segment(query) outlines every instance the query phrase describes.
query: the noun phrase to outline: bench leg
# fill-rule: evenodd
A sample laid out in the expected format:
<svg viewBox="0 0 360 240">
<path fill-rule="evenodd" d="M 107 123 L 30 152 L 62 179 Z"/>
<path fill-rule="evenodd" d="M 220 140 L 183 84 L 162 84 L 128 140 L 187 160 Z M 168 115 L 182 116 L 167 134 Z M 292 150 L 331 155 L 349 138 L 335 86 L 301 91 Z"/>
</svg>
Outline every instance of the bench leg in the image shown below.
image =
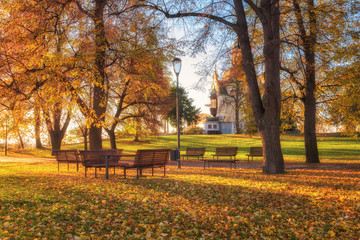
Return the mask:
<svg viewBox="0 0 360 240">
<path fill-rule="evenodd" d="M 69 172 L 69 161 L 67 164 L 68 170 Z"/>
<path fill-rule="evenodd" d="M 58 163 L 58 172 L 59 170 L 59 161 Z"/>
<path fill-rule="evenodd" d="M 85 178 L 87 175 L 87 167 L 85 167 Z"/>
<path fill-rule="evenodd" d="M 124 179 L 126 179 L 126 168 L 124 166 Z"/>
<path fill-rule="evenodd" d="M 139 169 L 137 167 L 137 174 L 136 178 L 138 181 L 139 177 Z"/>
<path fill-rule="evenodd" d="M 95 166 L 95 178 L 97 178 L 97 168 Z"/>
<path fill-rule="evenodd" d="M 166 165 L 164 165 L 164 178 L 166 175 Z"/>
<path fill-rule="evenodd" d="M 152 165 L 152 176 L 154 176 L 154 167 Z"/>
</svg>

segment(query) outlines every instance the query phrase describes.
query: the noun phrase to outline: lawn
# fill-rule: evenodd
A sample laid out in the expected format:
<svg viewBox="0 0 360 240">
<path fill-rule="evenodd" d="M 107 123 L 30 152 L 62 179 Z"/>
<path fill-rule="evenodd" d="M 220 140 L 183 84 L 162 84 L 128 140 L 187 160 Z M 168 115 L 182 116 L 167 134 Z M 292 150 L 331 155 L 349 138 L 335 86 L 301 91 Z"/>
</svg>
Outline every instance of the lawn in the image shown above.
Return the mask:
<svg viewBox="0 0 360 240">
<path fill-rule="evenodd" d="M 187 147 L 206 147 L 206 153 L 204 157 L 211 158 L 211 154 L 214 154 L 216 147 L 229 146 L 237 146 L 239 149 L 237 159 L 247 160 L 246 154 L 248 153 L 251 146 L 262 146 L 260 136 L 249 137 L 244 135 L 183 135 L 181 138 L 181 151 L 184 152 Z M 360 163 L 360 141 L 347 137 L 318 137 L 318 145 L 321 163 Z M 150 137 L 138 143 L 134 143 L 131 139 L 122 139 L 117 141 L 117 147 L 123 149 L 125 153 L 134 153 L 137 149 L 156 148 L 168 148 L 175 149 L 177 145 L 177 139 L 175 135 L 167 135 L 169 136 Z M 303 137 L 299 135 L 281 135 L 281 141 L 282 149 L 284 156 L 285 163 L 305 163 L 305 150 Z M 20 150 L 12 151 L 10 155 L 15 156 L 50 157 L 50 149 L 45 150 Z M 84 149 L 82 144 L 63 145 L 63 149 Z M 103 148 L 110 148 L 110 141 L 104 141 Z M 261 158 L 256 158 L 256 161 L 261 161 Z"/>
<path fill-rule="evenodd" d="M 24 161 L 20 163 L 0 161 L 0 239 L 246 239 L 357 239 L 360 234 L 360 192 L 360 170 L 335 170 L 287 169 L 285 174 L 277 175 L 267 175 L 262 173 L 260 169 L 246 169 L 212 168 L 204 170 L 196 167 L 183 167 L 180 171 L 173 166 L 168 167 L 166 178 L 161 177 L 160 169 L 153 178 L 146 170 L 145 177 L 135 180 L 135 171 L 130 171 L 129 179 L 124 180 L 121 174 L 111 175 L 109 180 L 104 180 L 104 171 L 96 180 L 92 174 L 86 179 L 82 167 L 78 174 L 73 165 L 69 172 L 64 165 L 58 173 L 56 163 L 52 161 L 34 162 Z M 190 146 L 207 148 L 206 157 L 211 157 L 217 146 L 239 146 L 238 159 L 246 160 L 246 155 L 250 146 L 261 146 L 261 138 L 232 135 L 207 136 L 207 135 L 181 136 L 182 150 Z M 360 155 L 359 141 L 344 137 L 327 137 L 318 139 L 321 163 L 359 163 Z M 133 153 L 140 148 L 176 148 L 176 136 L 151 137 L 140 143 L 134 143 L 128 139 L 118 141 L 118 148 L 123 148 L 126 153 Z M 281 140 L 285 163 L 304 163 L 304 144 L 301 136 L 293 135 L 283 135 Z M 10 156 L 31 158 L 50 157 L 50 149 L 34 150 L 10 151 Z M 82 149 L 82 145 L 64 145 L 64 149 Z M 109 149 L 109 143 L 105 141 L 103 146 Z"/>
<path fill-rule="evenodd" d="M 169 167 L 166 178 L 162 177 L 159 169 L 153 178 L 146 170 L 145 177 L 135 180 L 134 171 L 130 171 L 130 178 L 124 180 L 120 174 L 110 176 L 110 180 L 105 180 L 103 173 L 97 180 L 92 176 L 84 178 L 83 168 L 78 174 L 73 165 L 69 172 L 64 169 L 58 173 L 56 163 L 49 162 L 39 163 L 25 163 L 0 163 L 0 239 L 358 239 L 360 224 L 359 220 L 360 204 L 359 186 L 360 172 L 353 170 L 289 170 L 283 175 L 266 175 L 256 169 L 244 169 L 212 168 L 204 170 L 200 168 L 185 168 L 178 170 L 174 167 Z"/>
</svg>

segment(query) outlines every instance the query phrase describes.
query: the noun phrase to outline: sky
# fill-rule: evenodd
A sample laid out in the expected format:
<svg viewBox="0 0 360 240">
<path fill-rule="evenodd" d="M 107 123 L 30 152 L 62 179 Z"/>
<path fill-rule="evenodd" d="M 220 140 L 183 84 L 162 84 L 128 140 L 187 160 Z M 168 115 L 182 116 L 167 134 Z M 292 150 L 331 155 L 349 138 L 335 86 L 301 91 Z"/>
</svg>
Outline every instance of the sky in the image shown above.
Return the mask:
<svg viewBox="0 0 360 240">
<path fill-rule="evenodd" d="M 201 86 L 202 90 L 198 90 L 195 86 L 199 81 L 203 77 L 195 73 L 199 70 L 196 64 L 202 62 L 206 59 L 206 54 L 197 54 L 196 58 L 191 57 L 188 55 L 182 56 L 178 56 L 182 61 L 182 65 L 181 70 L 179 76 L 179 85 L 185 88 L 188 93 L 188 96 L 194 100 L 194 104 L 196 107 L 201 109 L 201 113 L 210 113 L 209 107 L 204 106 L 210 103 L 210 91 L 212 80 L 208 77 L 206 81 L 201 81 L 204 82 Z M 172 21 L 168 21 L 168 28 L 169 30 L 168 37 L 175 39 L 179 41 L 186 39 L 186 34 L 185 34 L 183 25 L 181 24 L 178 25 L 173 23 Z M 172 74 L 172 79 L 176 84 L 176 76 L 173 70 L 172 64 L 169 69 Z M 182 49 L 183 52 L 186 53 L 188 49 Z"/>
<path fill-rule="evenodd" d="M 195 65 L 203 59 L 197 59 L 187 56 L 181 56 L 179 57 L 182 61 L 182 65 L 181 70 L 179 76 L 179 85 L 185 88 L 190 98 L 194 99 L 194 104 L 196 107 L 201 109 L 201 113 L 210 113 L 209 107 L 204 106 L 210 103 L 210 97 L 211 80 L 207 79 L 206 83 L 202 86 L 203 90 L 196 89 L 195 84 L 200 80 L 201 76 L 196 74 L 198 70 Z M 176 76 L 171 65 L 172 79 L 176 82 Z"/>
</svg>

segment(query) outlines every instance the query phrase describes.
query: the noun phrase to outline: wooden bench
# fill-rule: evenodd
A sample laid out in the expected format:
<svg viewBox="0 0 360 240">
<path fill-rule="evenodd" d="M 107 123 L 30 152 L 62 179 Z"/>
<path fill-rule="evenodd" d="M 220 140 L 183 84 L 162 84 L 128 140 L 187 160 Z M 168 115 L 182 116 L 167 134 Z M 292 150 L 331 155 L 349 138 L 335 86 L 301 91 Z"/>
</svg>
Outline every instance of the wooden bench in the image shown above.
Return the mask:
<svg viewBox="0 0 360 240">
<path fill-rule="evenodd" d="M 186 148 L 186 154 L 184 154 L 182 155 L 183 161 L 186 156 L 188 160 L 189 158 L 190 157 L 197 157 L 199 161 L 200 157 L 202 158 L 202 160 L 205 153 L 206 148 Z"/>
<path fill-rule="evenodd" d="M 152 170 L 152 175 L 154 175 L 154 168 L 164 168 L 164 178 L 166 174 L 166 164 L 169 162 L 171 149 L 142 149 L 137 151 L 135 155 L 133 155 L 134 159 L 130 160 L 121 159 L 121 162 L 124 162 L 128 164 L 121 167 L 124 169 L 124 177 L 126 180 L 126 170 L 132 168 L 136 168 L 137 173 L 136 178 L 137 180 L 142 174 L 142 170 L 147 168 L 151 168 Z"/>
<path fill-rule="evenodd" d="M 124 165 L 124 163 L 119 163 L 121 152 L 122 154 L 122 149 L 102 149 L 102 150 L 80 151 L 81 161 L 82 164 L 85 168 L 85 178 L 87 175 L 87 169 L 90 168 L 94 168 L 95 170 L 95 179 L 97 176 L 97 169 L 100 168 L 106 168 L 106 160 L 105 155 L 115 155 L 114 157 L 110 157 L 108 161 L 108 167 L 113 167 L 114 169 L 114 175 L 115 173 L 115 169 L 116 167 L 120 167 Z"/>
<path fill-rule="evenodd" d="M 237 150 L 238 152 L 238 147 L 217 147 L 216 150 L 215 154 L 211 155 L 213 156 L 213 159 L 205 159 L 201 160 L 204 162 L 204 170 L 207 162 L 207 166 L 210 167 L 210 163 L 214 163 L 216 162 L 221 163 L 219 162 L 229 163 L 230 165 L 230 167 L 231 169 L 234 163 L 234 167 L 236 168 L 236 162 L 239 160 L 236 160 Z M 223 158 L 225 157 L 230 157 L 228 158 Z"/>
<path fill-rule="evenodd" d="M 58 164 L 58 172 L 60 167 L 59 168 L 60 163 L 67 163 L 68 169 L 69 172 L 69 164 L 72 163 L 76 163 L 77 173 L 79 169 L 79 162 L 80 162 L 79 158 L 79 154 L 77 150 L 54 150 L 53 152 L 56 158 L 56 160 Z"/>
<path fill-rule="evenodd" d="M 238 147 L 217 147 L 216 149 L 216 153 L 212 155 L 214 160 L 215 160 L 215 156 L 218 160 L 219 158 L 220 157 L 230 157 L 230 159 L 236 159 L 237 151 L 238 151 Z"/>
<path fill-rule="evenodd" d="M 250 149 L 249 154 L 246 154 L 247 157 L 248 155 L 248 163 L 250 159 L 251 156 L 253 162 L 253 157 L 261 157 L 263 156 L 262 147 L 250 147 Z"/>
</svg>

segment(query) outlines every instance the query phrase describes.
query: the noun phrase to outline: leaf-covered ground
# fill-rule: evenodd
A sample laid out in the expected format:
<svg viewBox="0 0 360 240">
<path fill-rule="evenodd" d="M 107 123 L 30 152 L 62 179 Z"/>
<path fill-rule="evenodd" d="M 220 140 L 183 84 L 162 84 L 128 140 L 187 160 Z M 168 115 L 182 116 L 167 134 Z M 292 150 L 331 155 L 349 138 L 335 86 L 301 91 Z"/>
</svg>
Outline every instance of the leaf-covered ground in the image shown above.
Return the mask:
<svg viewBox="0 0 360 240">
<path fill-rule="evenodd" d="M 105 180 L 103 173 L 96 179 L 92 176 L 85 178 L 83 168 L 78 174 L 73 166 L 67 171 L 64 165 L 58 173 L 56 163 L 0 163 L 0 239 L 358 239 L 360 235 L 359 213 L 360 209 L 360 172 L 352 170 L 288 170 L 284 175 L 263 175 L 260 170 L 212 168 L 204 170 L 200 168 L 185 168 L 178 170 L 174 167 L 169 167 L 166 178 L 161 177 L 161 171 L 157 171 L 153 178 L 147 170 L 144 177 L 137 181 L 132 175 L 135 171 L 130 171 L 129 179 L 123 180 L 120 169 L 116 175 L 111 175 L 109 180 Z"/>
</svg>

